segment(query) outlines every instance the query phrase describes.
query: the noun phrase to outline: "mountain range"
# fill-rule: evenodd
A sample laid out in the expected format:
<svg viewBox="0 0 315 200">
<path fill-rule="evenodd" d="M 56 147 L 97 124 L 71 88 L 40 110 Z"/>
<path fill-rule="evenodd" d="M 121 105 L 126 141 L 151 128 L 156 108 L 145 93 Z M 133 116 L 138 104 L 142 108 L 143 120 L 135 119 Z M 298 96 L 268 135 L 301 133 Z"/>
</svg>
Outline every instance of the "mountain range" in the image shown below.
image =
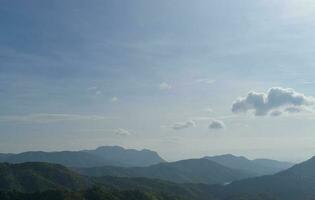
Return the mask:
<svg viewBox="0 0 315 200">
<path fill-rule="evenodd" d="M 262 193 L 267 194 L 274 197 L 278 199 L 293 200 L 311 200 L 315 199 L 315 157 L 299 164 L 295 165 L 287 170 L 282 171 L 273 175 L 269 175 L 247 179 L 239 181 L 234 182 L 225 188 L 227 193 L 232 194 L 246 193 L 251 195 L 256 194 Z"/>
<path fill-rule="evenodd" d="M 92 150 L 70 151 L 49 152 L 39 151 L 32 151 L 15 154 L 0 154 L 0 162 L 16 163 L 31 162 L 43 162 L 59 164 L 69 167 L 78 168 L 88 168 L 108 166 L 122 167 L 147 167 L 153 165 L 158 165 L 154 167 L 163 167 L 165 166 L 156 164 L 167 162 L 154 151 L 145 149 L 141 150 L 129 149 L 125 149 L 119 146 L 103 146 Z M 292 166 L 294 163 L 275 161 L 277 160 L 261 159 L 250 160 L 241 156 L 236 156 L 229 154 L 224 155 L 212 156 L 203 157 L 204 158 L 215 162 L 228 168 L 240 171 L 251 176 L 257 176 L 277 173 Z M 118 171 L 124 176 L 124 174 L 128 174 L 128 176 L 133 176 L 133 174 L 138 175 L 136 168 L 131 169 L 119 168 L 110 168 L 109 172 L 103 175 L 113 175 L 109 173 L 114 173 L 117 175 Z M 146 169 L 150 171 L 153 167 Z M 140 171 L 146 171 L 145 168 Z M 143 175 L 142 176 L 147 177 L 147 175 Z"/>
<path fill-rule="evenodd" d="M 79 175 L 69 169 L 58 164 L 31 162 L 33 163 L 12 164 L 4 163 L 0 164 L 0 198 L 1 196 L 1 192 L 21 192 L 26 193 L 50 191 L 77 191 L 88 190 L 96 186 L 100 187 L 106 191 L 133 191 L 135 190 L 145 192 L 150 192 L 167 194 L 174 197 L 190 197 L 187 199 L 198 199 L 202 196 L 212 199 L 212 194 L 208 192 L 210 188 L 208 185 L 202 184 L 179 184 L 156 179 L 138 178 L 101 177 L 96 178 Z"/>
<path fill-rule="evenodd" d="M 29 192 L 54 190 L 61 191 L 69 190 L 72 191 L 85 191 L 97 186 L 106 191 L 140 191 L 145 193 L 152 192 L 155 194 L 164 194 L 171 199 L 200 200 L 296 200 L 313 200 L 315 196 L 315 157 L 296 165 L 288 169 L 275 174 L 235 181 L 227 185 L 208 185 L 210 184 L 177 183 L 156 179 L 140 178 L 102 177 L 89 177 L 80 175 L 63 166 L 55 164 L 41 163 L 8 164 L 4 163 L 0 165 L 0 191 L 4 191 L 11 192 L 15 191 L 20 192 Z"/>
<path fill-rule="evenodd" d="M 76 169 L 76 171 L 84 175 L 100 177 L 104 176 L 127 177 L 141 177 L 157 179 L 165 180 L 170 181 L 177 183 L 193 183 L 216 184 L 223 184 L 242 179 L 255 176 L 254 174 L 248 173 L 245 171 L 234 169 L 229 168 L 210 160 L 204 159 L 189 159 L 173 162 L 166 162 L 153 165 L 146 167 L 120 167 L 106 166 L 102 167 L 86 168 Z"/>
<path fill-rule="evenodd" d="M 147 149 L 141 150 L 127 149 L 117 146 L 105 146 L 96 148 L 95 150 L 69 151 L 51 152 L 36 151 L 32 151 L 16 154 L 0 154 L 0 162 L 16 163 L 31 162 L 43 162 L 54 163 L 64 165 L 70 167 L 92 167 L 109 165 L 112 166 L 147 166 L 155 164 L 162 162 L 166 162 L 155 152 Z"/>
<path fill-rule="evenodd" d="M 94 177 L 84 176 L 58 164 L 42 163 L 32 163 L 12 164 L 4 163 L 0 164 L 0 195 L 13 196 L 18 192 L 24 192 L 28 193 L 37 192 L 43 192 L 51 190 L 58 191 L 72 191 L 81 195 L 97 186 L 102 191 L 117 191 L 119 196 L 119 192 L 129 191 L 140 191 L 142 196 L 146 198 L 149 193 L 159 199 L 160 193 L 165 195 L 162 199 L 209 200 L 302 200 L 315 200 L 315 157 L 310 159 L 273 175 L 265 175 L 263 176 L 238 180 L 226 185 L 213 185 L 198 183 L 177 183 L 164 180 L 147 178 L 113 177 L 114 176 Z M 182 165 L 193 166 L 194 173 L 208 175 L 202 168 L 206 166 L 212 166 L 213 161 L 205 159 L 193 159 L 189 160 L 171 163 L 178 176 L 181 172 L 184 176 L 187 171 L 183 170 Z M 211 177 L 218 171 L 213 171 Z M 216 164 L 217 168 L 222 165 Z M 170 170 L 172 168 L 167 168 L 166 171 Z M 168 174 L 172 177 L 172 172 Z M 94 198 L 85 198 L 89 200 Z M 218 176 L 223 174 L 217 173 Z M 131 192 L 130 195 L 135 194 Z M 165 163 L 159 165 L 165 165 Z"/>
<path fill-rule="evenodd" d="M 50 199 L 55 200 L 56 198 L 45 198 L 49 196 L 59 196 L 61 200 L 72 199 L 114 199 L 118 200 L 122 199 L 169 200 L 272 200 L 315 200 L 315 157 L 296 165 L 291 163 L 265 159 L 259 159 L 251 160 L 244 157 L 231 155 L 210 156 L 198 159 L 190 159 L 173 162 L 167 162 L 155 152 L 148 150 L 130 150 L 115 146 L 113 147 L 100 147 L 94 150 L 51 152 L 26 152 L 18 154 L 0 154 L 0 199 L 10 200 L 41 199 Z"/>
<path fill-rule="evenodd" d="M 293 166 L 294 164 L 295 163 L 279 161 L 268 159 L 257 159 L 251 160 L 246 158 L 242 156 L 235 156 L 231 154 L 224 154 L 226 155 L 211 156 L 203 157 L 206 159 L 211 160 L 229 168 L 241 170 L 257 175 L 257 176 L 262 175 L 274 174 L 281 171 L 289 168 Z"/>
</svg>

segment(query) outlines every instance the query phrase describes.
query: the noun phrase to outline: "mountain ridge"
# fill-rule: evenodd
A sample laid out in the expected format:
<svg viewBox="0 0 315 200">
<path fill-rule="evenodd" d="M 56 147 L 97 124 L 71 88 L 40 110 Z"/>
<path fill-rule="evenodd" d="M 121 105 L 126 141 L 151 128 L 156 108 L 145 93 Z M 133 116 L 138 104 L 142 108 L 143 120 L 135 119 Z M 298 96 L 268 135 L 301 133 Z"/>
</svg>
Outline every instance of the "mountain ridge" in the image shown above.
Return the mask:
<svg viewBox="0 0 315 200">
<path fill-rule="evenodd" d="M 57 151 L 53 152 L 37 151 L 31 151 L 14 154 L 0 154 L 0 162 L 16 163 L 31 162 L 46 162 L 60 164 L 70 167 L 91 167 L 111 165 L 112 166 L 146 166 L 159 163 L 161 162 L 165 162 L 156 152 L 148 150 L 144 150 L 126 149 L 122 147 L 116 146 L 102 146 L 92 150 L 70 151 Z"/>
<path fill-rule="evenodd" d="M 258 176 L 272 174 L 274 174 L 278 172 L 289 168 L 293 166 L 295 164 L 288 162 L 280 161 L 269 159 L 255 159 L 251 160 L 243 156 L 236 156 L 232 154 L 222 154 L 224 155 L 208 156 L 207 156 L 203 158 L 208 159 L 230 168 L 242 170 L 250 172 L 255 174 Z"/>
<path fill-rule="evenodd" d="M 46 163 L 34 163 L 34 162 L 18 164 L 0 163 L 0 191 L 10 191 L 29 192 L 46 191 L 51 189 L 60 191 L 67 190 L 75 191 L 80 189 L 85 190 L 97 185 L 106 190 L 115 190 L 119 191 L 130 190 L 139 190 L 145 192 L 165 193 L 175 197 L 177 196 L 186 200 L 278 200 L 313 200 L 315 196 L 315 156 L 301 163 L 297 164 L 290 168 L 272 175 L 266 175 L 258 177 L 236 180 L 229 184 L 225 185 L 212 185 L 200 183 L 178 183 L 152 178 L 115 177 L 111 176 L 95 177 L 91 177 L 83 176 L 61 165 Z M 205 159 L 200 159 L 191 166 L 199 166 L 203 163 L 215 163 Z M 182 173 L 181 168 L 176 166 L 182 162 L 176 162 L 174 168 L 168 168 L 163 172 L 167 172 L 172 169 L 178 170 Z M 198 173 L 207 175 L 204 170 L 199 170 Z M 184 161 L 190 163 L 196 159 Z M 158 165 L 166 165 L 170 163 L 162 163 Z M 213 172 L 220 174 L 217 170 Z"/>
<path fill-rule="evenodd" d="M 290 168 L 286 170 L 277 173 L 273 175 L 267 175 L 259 177 L 250 178 L 234 182 L 226 186 L 225 191 L 227 194 L 245 193 L 253 195 L 254 194 L 262 193 L 270 195 L 278 199 L 294 200 L 298 200 L 302 199 L 306 200 L 310 200 L 315 198 L 315 157 L 313 157 L 308 160 L 301 163 L 297 164 Z"/>
<path fill-rule="evenodd" d="M 104 176 L 131 177 L 139 177 L 152 178 L 175 182 L 178 183 L 194 183 L 217 184 L 224 184 L 232 181 L 250 177 L 254 176 L 252 175 L 240 170 L 232 169 L 226 167 L 213 161 L 205 159 L 189 159 L 173 162 L 167 162 L 149 166 L 147 167 L 119 167 L 107 166 L 91 168 L 86 168 L 76 169 L 76 171 L 84 175 L 99 177 Z"/>
</svg>

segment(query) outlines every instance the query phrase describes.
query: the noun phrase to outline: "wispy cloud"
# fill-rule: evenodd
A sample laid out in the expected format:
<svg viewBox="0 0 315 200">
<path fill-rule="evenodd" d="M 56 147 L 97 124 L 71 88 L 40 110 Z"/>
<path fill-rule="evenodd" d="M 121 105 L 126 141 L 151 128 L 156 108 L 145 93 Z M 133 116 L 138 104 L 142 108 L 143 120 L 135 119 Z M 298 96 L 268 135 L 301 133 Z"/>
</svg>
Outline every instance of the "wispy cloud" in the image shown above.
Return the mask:
<svg viewBox="0 0 315 200">
<path fill-rule="evenodd" d="M 206 79 L 197 79 L 196 82 L 199 83 L 209 84 L 209 85 L 214 83 L 217 81 L 213 79 L 209 79 L 205 78 Z"/>
<path fill-rule="evenodd" d="M 95 95 L 101 95 L 103 93 L 99 90 L 97 90 L 96 92 L 95 90 Z"/>
<path fill-rule="evenodd" d="M 119 129 L 114 130 L 114 132 L 116 135 L 123 136 L 128 136 L 132 134 L 127 130 L 122 128 L 117 128 Z"/>
<path fill-rule="evenodd" d="M 172 125 L 172 127 L 174 130 L 178 130 L 185 129 L 190 127 L 194 127 L 196 126 L 196 122 L 192 120 L 188 120 L 190 121 L 180 122 L 178 122 Z"/>
<path fill-rule="evenodd" d="M 303 84 L 306 85 L 311 85 L 315 84 L 315 80 L 311 80 L 313 81 L 303 81 Z"/>
<path fill-rule="evenodd" d="M 194 121 L 210 121 L 218 119 L 221 120 L 229 119 L 238 118 L 237 116 L 233 115 L 224 115 L 220 116 L 212 117 L 204 116 L 200 116 L 192 117 L 191 119 Z"/>
<path fill-rule="evenodd" d="M 6 116 L 0 116 L 0 122 L 19 123 L 53 123 L 58 122 L 69 121 L 94 120 L 104 120 L 113 119 L 108 117 L 96 115 L 88 115 L 68 114 L 58 114 L 44 113 L 41 113 L 37 114 L 20 115 Z"/>
<path fill-rule="evenodd" d="M 162 90 L 169 90 L 173 88 L 171 84 L 170 86 L 170 84 L 166 82 L 163 82 L 159 84 L 159 89 Z"/>
<path fill-rule="evenodd" d="M 98 96 L 102 94 L 102 91 L 96 86 L 92 86 L 88 88 L 87 87 L 87 91 L 94 93 L 97 97 Z"/>
<path fill-rule="evenodd" d="M 87 90 L 89 91 L 93 91 L 98 90 L 98 87 L 94 86 L 90 86 L 92 87 L 88 87 Z"/>
<path fill-rule="evenodd" d="M 113 97 L 109 100 L 113 103 L 117 102 L 118 101 L 118 97 L 115 96 Z"/>
</svg>

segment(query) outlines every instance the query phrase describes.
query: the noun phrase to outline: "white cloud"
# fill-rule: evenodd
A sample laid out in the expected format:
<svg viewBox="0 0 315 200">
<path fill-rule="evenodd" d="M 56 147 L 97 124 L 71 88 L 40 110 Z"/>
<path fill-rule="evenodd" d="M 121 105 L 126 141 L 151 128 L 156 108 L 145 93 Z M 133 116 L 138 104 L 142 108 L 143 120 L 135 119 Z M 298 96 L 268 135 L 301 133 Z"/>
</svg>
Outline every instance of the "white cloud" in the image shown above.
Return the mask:
<svg viewBox="0 0 315 200">
<path fill-rule="evenodd" d="M 67 114 L 57 114 L 45 113 L 42 113 L 38 114 L 21 115 L 7 116 L 1 116 L 0 118 L 0 122 L 22 123 L 51 123 L 67 121 L 71 121 L 90 120 L 106 120 L 111 118 L 109 118 L 104 116 L 92 115 L 87 115 Z"/>
<path fill-rule="evenodd" d="M 196 126 L 196 122 L 192 120 L 188 120 L 190 121 L 182 122 L 178 122 L 172 125 L 172 128 L 175 130 L 179 130 L 191 127 L 195 127 Z"/>
<path fill-rule="evenodd" d="M 95 95 L 101 95 L 103 93 L 99 90 L 97 90 L 96 92 L 95 90 Z"/>
<path fill-rule="evenodd" d="M 225 127 L 225 125 L 223 121 L 217 120 L 212 120 L 211 124 L 209 125 L 209 129 L 224 129 Z"/>
<path fill-rule="evenodd" d="M 168 90 L 172 89 L 172 86 L 166 82 L 163 82 L 159 84 L 159 89 L 162 90 Z"/>
<path fill-rule="evenodd" d="M 99 88 L 96 86 L 92 86 L 88 88 L 87 87 L 87 91 L 92 92 L 97 96 L 101 95 L 102 93 L 101 89 L 100 91 Z"/>
<path fill-rule="evenodd" d="M 115 130 L 114 129 L 114 133 L 117 135 L 122 136 L 128 136 L 132 134 L 128 131 L 128 130 L 120 128 L 119 128 Z"/>
<path fill-rule="evenodd" d="M 111 98 L 110 101 L 113 102 L 113 103 L 118 101 L 118 98 L 115 96 Z"/>
<path fill-rule="evenodd" d="M 232 112 L 237 113 L 245 113 L 249 111 L 253 111 L 256 116 L 261 116 L 265 115 L 270 114 L 277 110 L 283 110 L 284 112 L 293 113 L 292 111 L 297 111 L 298 109 L 303 110 L 304 107 L 309 107 L 314 105 L 315 101 L 314 97 L 308 97 L 301 93 L 299 93 L 289 88 L 273 87 L 268 90 L 267 93 L 260 93 L 252 91 L 247 94 L 247 96 L 240 98 L 233 103 L 232 108 Z"/>
</svg>

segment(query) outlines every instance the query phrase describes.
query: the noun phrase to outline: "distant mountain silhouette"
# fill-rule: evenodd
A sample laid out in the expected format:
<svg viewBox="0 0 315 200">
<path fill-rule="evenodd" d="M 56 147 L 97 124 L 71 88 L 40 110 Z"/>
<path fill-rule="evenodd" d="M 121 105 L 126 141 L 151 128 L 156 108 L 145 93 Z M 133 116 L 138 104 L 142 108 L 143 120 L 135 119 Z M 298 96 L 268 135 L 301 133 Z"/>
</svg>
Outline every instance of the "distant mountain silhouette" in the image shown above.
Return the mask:
<svg viewBox="0 0 315 200">
<path fill-rule="evenodd" d="M 293 166 L 295 164 L 288 162 L 284 162 L 268 159 L 260 159 L 250 160 L 242 156 L 235 156 L 231 154 L 227 154 L 223 155 L 203 157 L 205 158 L 213 161 L 230 168 L 242 170 L 258 175 L 263 175 L 274 174 L 278 172 L 289 168 Z"/>
<path fill-rule="evenodd" d="M 163 162 L 165 162 L 156 152 L 146 149 L 141 150 L 129 149 L 125 149 L 119 146 L 103 146 L 93 150 L 89 150 L 83 151 L 92 155 L 97 156 L 105 160 L 116 161 L 114 162 L 120 163 L 121 166 L 147 166 Z M 115 166 L 120 164 L 113 164 Z"/>
<path fill-rule="evenodd" d="M 267 194 L 278 199 L 293 200 L 311 200 L 315 199 L 315 157 L 314 157 L 304 162 L 299 164 L 298 164 L 284 171 L 278 173 L 274 175 L 271 175 L 237 181 L 225 187 L 225 193 L 230 194 L 240 194 L 240 193 L 253 195 L 260 194 Z"/>
<path fill-rule="evenodd" d="M 86 175 L 93 176 L 106 176 L 129 177 L 141 177 L 152 178 L 170 181 L 178 183 L 195 183 L 218 184 L 223 184 L 228 183 L 232 181 L 239 180 L 245 178 L 251 177 L 254 175 L 240 170 L 232 169 L 228 168 L 217 163 L 206 159 L 191 159 L 187 160 L 183 160 L 175 162 L 163 163 L 158 164 L 147 167 L 133 167 L 129 168 L 108 166 L 91 168 L 77 169 L 79 173 Z"/>
<path fill-rule="evenodd" d="M 68 189 L 77 190 L 87 188 L 91 183 L 86 177 L 81 176 L 76 173 L 71 171 L 65 167 L 57 164 L 39 163 L 28 163 L 16 164 L 0 163 L 0 190 L 15 190 L 19 191 L 28 192 L 42 191 L 52 189 Z"/>
<path fill-rule="evenodd" d="M 110 146 L 106 147 L 100 147 L 94 150 L 74 151 L 47 152 L 39 151 L 35 151 L 27 152 L 16 154 L 0 154 L 0 162 L 16 163 L 31 162 L 44 162 L 60 164 L 70 167 L 92 167 L 108 165 L 115 166 L 146 166 L 159 163 L 164 161 L 156 152 L 148 150 L 141 150 L 125 149 L 121 147 L 115 146 Z"/>
</svg>

